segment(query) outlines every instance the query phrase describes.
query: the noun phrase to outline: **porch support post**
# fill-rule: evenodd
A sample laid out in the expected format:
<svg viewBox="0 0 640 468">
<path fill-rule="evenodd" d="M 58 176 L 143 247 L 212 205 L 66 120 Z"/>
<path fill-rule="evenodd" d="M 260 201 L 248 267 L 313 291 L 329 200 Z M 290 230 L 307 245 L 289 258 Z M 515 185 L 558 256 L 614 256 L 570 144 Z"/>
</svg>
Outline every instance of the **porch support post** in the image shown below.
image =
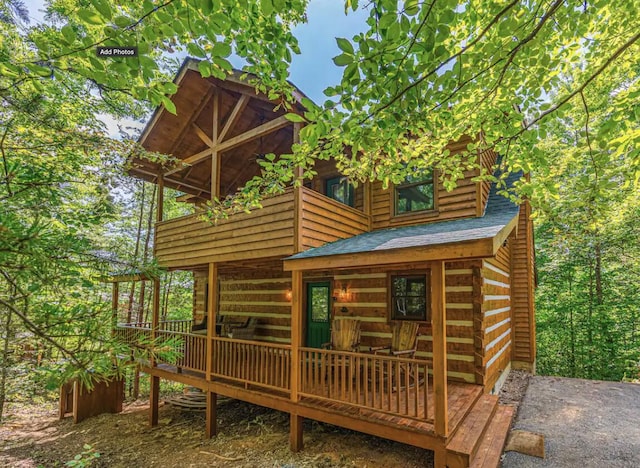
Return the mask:
<svg viewBox="0 0 640 468">
<path fill-rule="evenodd" d="M 118 303 L 119 301 L 119 282 L 115 280 L 112 284 L 112 306 L 111 329 L 111 333 L 113 337 L 115 333 L 115 328 L 117 325 Z"/>
<path fill-rule="evenodd" d="M 212 161 L 211 170 L 211 197 L 212 201 L 220 196 L 220 155 L 217 148 L 218 140 L 219 112 L 219 93 L 215 91 L 213 97 L 212 135 L 211 160 Z"/>
<path fill-rule="evenodd" d="M 302 296 L 302 272 L 295 269 L 292 273 L 292 297 L 291 320 L 291 360 L 292 364 L 290 378 L 291 400 L 295 402 L 299 401 L 298 388 L 299 382 L 300 360 L 299 350 L 302 339 L 302 329 L 303 303 Z"/>
<path fill-rule="evenodd" d="M 152 427 L 158 424 L 159 398 L 159 386 L 160 380 L 158 376 L 150 375 L 150 407 L 149 422 Z M 153 279 L 153 292 L 152 315 L 151 333 L 152 343 L 156 338 L 159 321 L 160 297 L 160 279 L 157 277 Z M 163 219 L 164 179 L 162 174 L 159 174 L 157 181 L 158 188 L 157 195 L 156 221 L 160 223 Z M 152 369 L 157 365 L 152 354 L 150 357 L 150 366 Z M 154 239 L 154 251 L 157 244 Z M 157 229 L 154 235 L 157 236 Z"/>
<path fill-rule="evenodd" d="M 303 214 L 302 185 L 303 182 L 302 177 L 303 175 L 302 168 L 296 167 L 294 171 L 294 187 L 293 191 L 294 195 L 294 253 L 300 252 L 303 250 L 302 221 Z M 293 123 L 293 144 L 298 144 L 300 141 L 300 131 L 302 127 L 300 123 Z M 297 182 L 301 185 L 296 186 Z"/>
<path fill-rule="evenodd" d="M 213 339 L 216 335 L 215 327 L 218 303 L 218 269 L 216 263 L 209 263 L 208 272 L 208 276 L 207 325 L 206 356 L 206 377 L 209 382 L 213 381 Z M 217 434 L 217 394 L 207 390 L 206 397 L 206 437 L 211 438 Z"/>
<path fill-rule="evenodd" d="M 293 453 L 302 450 L 303 446 L 303 426 L 304 418 L 296 414 L 292 413 L 290 415 L 290 449 Z"/>
<path fill-rule="evenodd" d="M 290 397 L 293 402 L 299 402 L 300 360 L 300 353 L 299 349 L 302 342 L 303 293 L 302 271 L 292 271 L 292 296 L 291 319 L 291 366 Z M 303 418 L 294 412 L 290 413 L 290 447 L 291 451 L 296 452 L 303 448 Z"/>
<path fill-rule="evenodd" d="M 159 404 L 159 390 L 160 378 L 156 376 L 150 375 L 150 409 L 149 420 L 150 426 L 155 426 L 158 424 Z"/>
<path fill-rule="evenodd" d="M 434 421 L 435 431 L 438 436 L 448 437 L 447 379 L 446 327 L 445 269 L 443 260 L 432 263 L 431 274 L 431 302 L 433 347 L 433 367 L 435 416 Z"/>
</svg>

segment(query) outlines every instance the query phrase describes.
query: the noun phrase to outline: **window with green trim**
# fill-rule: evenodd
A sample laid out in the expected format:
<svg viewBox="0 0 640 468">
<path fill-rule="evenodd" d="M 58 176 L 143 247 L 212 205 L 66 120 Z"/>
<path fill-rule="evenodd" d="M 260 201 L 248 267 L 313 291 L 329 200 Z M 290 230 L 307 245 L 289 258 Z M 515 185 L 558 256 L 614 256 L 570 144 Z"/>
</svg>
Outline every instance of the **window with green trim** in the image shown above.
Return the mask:
<svg viewBox="0 0 640 468">
<path fill-rule="evenodd" d="M 431 170 L 428 174 L 419 176 L 411 175 L 407 176 L 404 182 L 395 186 L 395 215 L 414 212 L 435 210 L 435 197 L 433 172 Z"/>
</svg>

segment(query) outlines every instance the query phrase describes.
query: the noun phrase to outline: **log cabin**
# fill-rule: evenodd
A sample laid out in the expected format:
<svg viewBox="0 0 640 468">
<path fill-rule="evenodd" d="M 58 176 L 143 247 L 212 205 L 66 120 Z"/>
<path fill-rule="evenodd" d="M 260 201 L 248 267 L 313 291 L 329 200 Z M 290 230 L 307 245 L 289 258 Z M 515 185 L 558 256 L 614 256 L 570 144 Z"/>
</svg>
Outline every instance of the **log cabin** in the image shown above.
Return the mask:
<svg viewBox="0 0 640 468">
<path fill-rule="evenodd" d="M 212 223 L 204 220 L 197 203 L 231 194 L 260 171 L 258 160 L 264 153 L 286 154 L 297 140 L 300 126 L 285 119 L 284 110 L 235 72 L 224 80 L 200 75 L 196 60 L 187 59 L 176 77 L 177 93 L 172 96 L 177 116 L 158 108 L 139 139 L 148 151 L 169 154 L 183 163 L 171 166 L 133 157 L 129 174 L 158 185 L 154 254 L 159 265 L 170 270 L 187 270 L 193 273 L 193 320 L 159 322 L 160 279 L 155 280 L 151 323 L 119 323 L 114 333 L 128 342 L 140 336 L 180 338 L 180 354 L 172 363 L 149 358 L 143 369 L 151 378 L 150 424 L 157 424 L 160 378 L 187 384 L 206 392 L 206 436 L 216 435 L 216 401 L 218 394 L 290 413 L 290 448 L 295 451 L 302 449 L 305 417 L 434 451 L 436 467 L 496 466 L 514 410 L 499 405 L 496 393 L 512 368 L 535 369 L 533 232 L 528 203 L 518 206 L 500 195 L 490 182 L 473 180 L 481 169 L 467 171 L 454 190 L 447 191 L 432 173 L 384 189 L 379 181 L 352 186 L 331 161 L 317 161 L 313 180 L 264 200 L 261 208 Z M 405 320 L 419 323 L 417 345 L 412 355 L 371 353 L 372 348 L 390 346 L 394 327 Z M 359 332 L 357 347 L 346 351 L 322 348 L 337 320 L 358 320 Z M 193 215 L 163 220 L 163 188 L 174 188 L 195 204 Z M 478 154 L 480 168 L 496 169 L 496 153 L 486 151 Z M 251 333 L 234 336 L 224 325 L 251 321 Z M 470 139 L 451 144 L 450 151 L 460 151 Z M 296 89 L 294 97 L 301 112 L 303 94 Z M 511 184 L 523 175 L 511 174 L 506 182 Z M 116 303 L 118 283 L 113 282 Z"/>
</svg>

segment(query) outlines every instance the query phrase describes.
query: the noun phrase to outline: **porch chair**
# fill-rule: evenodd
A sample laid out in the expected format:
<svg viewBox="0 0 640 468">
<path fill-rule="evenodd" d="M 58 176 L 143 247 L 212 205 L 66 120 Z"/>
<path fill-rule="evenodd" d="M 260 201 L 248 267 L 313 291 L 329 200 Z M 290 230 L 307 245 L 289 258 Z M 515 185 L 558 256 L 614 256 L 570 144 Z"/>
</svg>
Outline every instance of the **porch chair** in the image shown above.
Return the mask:
<svg viewBox="0 0 640 468">
<path fill-rule="evenodd" d="M 322 344 L 322 348 L 340 351 L 347 351 L 354 352 L 359 350 L 360 340 L 360 321 L 356 319 L 350 319 L 345 318 L 334 320 L 332 324 L 331 337 L 331 342 Z"/>
<path fill-rule="evenodd" d="M 233 326 L 229 327 L 226 333 L 229 338 L 245 340 L 254 340 L 255 329 L 257 325 L 258 319 L 254 317 L 250 317 L 244 325 L 238 326 Z"/>
<path fill-rule="evenodd" d="M 417 348 L 419 323 L 407 321 L 396 321 L 392 323 L 392 340 L 390 346 L 372 347 L 370 349 L 375 355 L 384 354 L 396 357 L 409 358 L 414 358 Z M 400 380 L 393 372 L 388 376 L 386 366 L 380 366 L 379 372 L 383 375 L 382 382 L 386 382 L 390 377 L 394 392 L 403 387 L 403 385 L 408 380 L 404 377 L 408 374 L 409 388 L 423 384 L 423 379 L 417 373 L 414 365 L 406 362 L 396 363 L 399 367 Z"/>
<path fill-rule="evenodd" d="M 392 340 L 390 346 L 372 347 L 369 350 L 375 354 L 388 354 L 394 356 L 413 358 L 417 349 L 419 323 L 408 321 L 396 321 L 392 323 Z"/>
</svg>

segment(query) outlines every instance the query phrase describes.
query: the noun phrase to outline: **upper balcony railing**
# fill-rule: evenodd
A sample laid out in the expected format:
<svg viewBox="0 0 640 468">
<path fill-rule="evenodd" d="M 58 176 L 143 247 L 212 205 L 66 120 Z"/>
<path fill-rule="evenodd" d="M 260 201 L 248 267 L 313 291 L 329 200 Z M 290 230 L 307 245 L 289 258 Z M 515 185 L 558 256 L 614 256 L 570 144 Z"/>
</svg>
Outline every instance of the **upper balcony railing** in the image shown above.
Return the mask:
<svg viewBox="0 0 640 468">
<path fill-rule="evenodd" d="M 160 265 L 167 267 L 182 267 L 212 262 L 223 262 L 272 257 L 284 257 L 306 249 L 365 232 L 369 230 L 369 216 L 356 209 L 347 206 L 308 188 L 302 188 L 298 191 L 289 188 L 282 194 L 265 199 L 261 208 L 248 213 L 235 214 L 214 224 L 204 219 L 202 213 L 198 213 L 157 223 L 156 228 L 156 257 Z M 295 199 L 298 193 L 301 198 L 297 204 Z"/>
</svg>

